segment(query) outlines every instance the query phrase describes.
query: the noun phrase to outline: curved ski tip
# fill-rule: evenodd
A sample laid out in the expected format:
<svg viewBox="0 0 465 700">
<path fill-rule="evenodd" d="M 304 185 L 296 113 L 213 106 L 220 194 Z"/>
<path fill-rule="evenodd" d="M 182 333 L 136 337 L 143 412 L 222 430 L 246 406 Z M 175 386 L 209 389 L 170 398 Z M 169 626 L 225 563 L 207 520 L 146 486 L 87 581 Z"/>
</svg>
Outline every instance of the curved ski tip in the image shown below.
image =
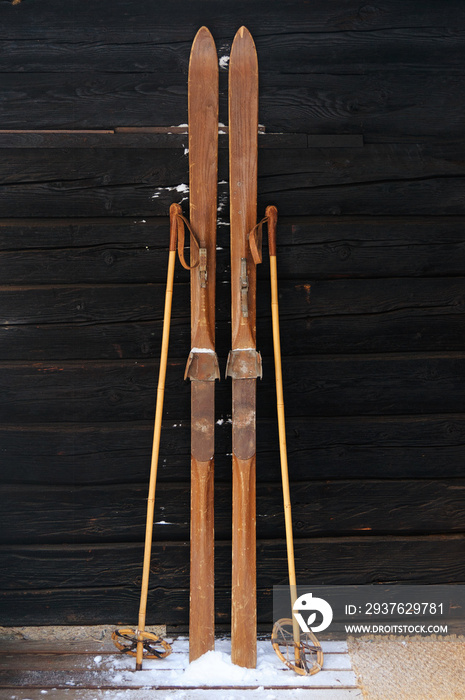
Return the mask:
<svg viewBox="0 0 465 700">
<path fill-rule="evenodd" d="M 252 38 L 252 36 L 248 29 L 244 26 L 244 25 L 240 27 L 236 34 L 236 36 L 240 36 L 238 37 L 242 39 L 245 37 L 249 37 Z"/>
<path fill-rule="evenodd" d="M 197 32 L 195 36 L 194 40 L 198 38 L 197 37 L 202 36 L 207 37 L 212 37 L 212 35 L 209 29 L 205 26 L 201 26 Z"/>
<path fill-rule="evenodd" d="M 206 26 L 202 26 L 197 32 L 194 38 L 192 46 L 198 42 L 207 41 L 214 45 L 214 40 L 212 35 L 210 31 Z"/>
<path fill-rule="evenodd" d="M 241 43 L 244 45 L 250 44 L 251 46 L 255 48 L 254 40 L 250 32 L 245 26 L 241 26 L 237 31 L 234 38 L 233 42 L 233 46 Z"/>
<path fill-rule="evenodd" d="M 212 35 L 210 31 L 206 26 L 202 26 L 197 32 L 192 43 L 190 57 L 190 66 L 194 63 L 198 63 L 199 60 L 206 60 L 217 64 L 217 59 L 216 46 Z"/>
</svg>

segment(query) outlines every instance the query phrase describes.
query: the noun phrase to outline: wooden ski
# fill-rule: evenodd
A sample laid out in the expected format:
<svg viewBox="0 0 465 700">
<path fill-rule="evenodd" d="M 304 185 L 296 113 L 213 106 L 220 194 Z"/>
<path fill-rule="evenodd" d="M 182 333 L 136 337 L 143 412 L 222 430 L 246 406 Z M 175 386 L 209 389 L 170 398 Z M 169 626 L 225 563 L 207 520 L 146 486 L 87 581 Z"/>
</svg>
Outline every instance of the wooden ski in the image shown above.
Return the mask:
<svg viewBox="0 0 465 700">
<path fill-rule="evenodd" d="M 190 219 L 191 237 L 191 267 L 191 300 L 191 349 L 186 368 L 185 377 L 191 380 L 191 528 L 189 655 L 191 662 L 214 647 L 214 427 L 215 423 L 214 404 L 215 379 L 219 378 L 218 360 L 215 351 L 215 285 L 216 251 L 218 130 L 218 59 L 214 41 L 207 27 L 201 27 L 194 40 L 190 56 L 188 86 Z"/>
<path fill-rule="evenodd" d="M 233 505 L 232 528 L 232 613 L 231 628 L 232 662 L 238 665 L 252 668 L 256 666 L 256 443 L 255 437 L 256 379 L 261 376 L 261 358 L 256 349 L 256 269 L 247 238 L 256 225 L 257 195 L 258 72 L 257 56 L 251 33 L 243 26 L 236 34 L 232 47 L 229 66 L 229 108 L 230 190 L 232 343 L 226 373 L 232 379 Z"/>
</svg>

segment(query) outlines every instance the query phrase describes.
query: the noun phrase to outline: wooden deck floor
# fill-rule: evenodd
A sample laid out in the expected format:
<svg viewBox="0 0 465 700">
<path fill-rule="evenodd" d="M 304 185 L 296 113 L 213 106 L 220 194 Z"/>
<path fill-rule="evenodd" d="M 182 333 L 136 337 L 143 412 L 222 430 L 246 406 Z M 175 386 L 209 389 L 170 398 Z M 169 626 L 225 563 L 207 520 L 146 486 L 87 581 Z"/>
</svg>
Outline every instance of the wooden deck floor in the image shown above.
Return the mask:
<svg viewBox="0 0 465 700">
<path fill-rule="evenodd" d="M 117 652 L 110 640 L 69 642 L 59 641 L 0 640 L 0 700 L 108 700 L 143 700 L 154 697 L 153 690 L 157 689 L 156 700 L 233 700 L 246 697 L 270 700 L 289 700 L 297 697 L 310 700 L 352 700 L 363 697 L 358 688 L 345 642 L 328 641 L 322 643 L 325 655 L 324 669 L 314 676 L 301 679 L 283 667 L 276 656 L 276 671 L 271 674 L 269 684 L 258 673 L 256 681 L 229 685 L 220 681 L 215 685 L 201 686 L 180 677 L 187 665 L 188 641 L 181 638 L 173 642 L 173 653 L 164 661 L 145 661 L 143 671 L 134 672 L 135 660 Z M 217 640 L 216 650 L 227 654 L 230 650 L 229 640 Z M 259 641 L 259 654 L 269 654 L 269 641 Z"/>
</svg>

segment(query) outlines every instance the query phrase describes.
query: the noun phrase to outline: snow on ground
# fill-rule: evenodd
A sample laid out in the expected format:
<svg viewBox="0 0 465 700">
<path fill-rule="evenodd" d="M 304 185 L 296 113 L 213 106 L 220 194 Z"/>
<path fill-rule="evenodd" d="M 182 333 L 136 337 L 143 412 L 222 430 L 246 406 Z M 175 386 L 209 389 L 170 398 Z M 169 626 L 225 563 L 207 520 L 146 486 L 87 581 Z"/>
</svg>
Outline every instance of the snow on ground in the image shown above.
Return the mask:
<svg viewBox="0 0 465 700">
<path fill-rule="evenodd" d="M 115 656 L 108 660 L 107 672 L 113 673 L 112 683 L 130 687 L 134 685 L 150 687 L 151 686 L 184 688 L 234 686 L 256 688 L 267 686 L 292 686 L 298 688 L 308 688 L 321 685 L 323 672 L 310 676 L 300 676 L 288 670 L 274 652 L 269 641 L 259 641 L 257 652 L 257 667 L 253 669 L 243 668 L 232 663 L 230 653 L 230 640 L 216 640 L 215 651 L 208 652 L 195 661 L 189 664 L 188 653 L 188 639 L 178 637 L 173 644 L 173 653 L 165 659 L 147 659 L 143 661 L 143 670 L 134 673 L 134 659 L 126 656 Z M 351 667 L 341 668 L 338 664 L 338 670 L 325 669 L 324 676 L 335 686 L 344 686 L 348 680 L 348 673 L 352 677 Z M 95 665 L 101 667 L 102 658 L 97 656 L 94 660 Z M 335 642 L 330 644 L 345 644 Z"/>
</svg>

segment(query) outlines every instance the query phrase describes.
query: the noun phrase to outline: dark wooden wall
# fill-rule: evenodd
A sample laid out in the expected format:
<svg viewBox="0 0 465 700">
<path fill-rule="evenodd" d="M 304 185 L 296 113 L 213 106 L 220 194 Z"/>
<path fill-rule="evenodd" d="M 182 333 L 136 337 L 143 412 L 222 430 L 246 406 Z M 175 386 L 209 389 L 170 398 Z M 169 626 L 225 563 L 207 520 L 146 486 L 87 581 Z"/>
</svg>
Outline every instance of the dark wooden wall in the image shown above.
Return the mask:
<svg viewBox="0 0 465 700">
<path fill-rule="evenodd" d="M 228 56 L 235 30 L 244 23 L 255 35 L 260 65 L 260 120 L 270 134 L 259 136 L 259 210 L 276 203 L 281 214 L 278 247 L 287 425 L 299 580 L 304 583 L 464 582 L 465 332 L 465 189 L 465 4 L 460 0 L 378 0 L 373 5 L 351 0 L 257 0 L 152 0 L 81 2 L 74 0 L 0 0 L 1 52 L 0 101 L 0 175 L 0 299 L 1 619 L 3 624 L 136 623 L 168 240 L 167 213 L 170 202 L 181 201 L 187 212 L 188 157 L 186 136 L 117 132 L 118 127 L 176 126 L 187 121 L 187 65 L 192 38 L 203 23 L 213 30 L 220 56 Z M 177 269 L 156 519 L 151 583 L 149 622 L 187 623 L 189 543 L 189 387 L 181 380 L 189 348 L 188 273 Z M 259 387 L 258 430 L 258 576 L 260 622 L 271 623 L 271 587 L 287 579 L 275 413 L 267 263 L 259 269 L 258 344 L 264 357 L 264 378 Z M 229 614 L 230 520 L 230 384 L 221 380 L 217 394 L 216 527 L 218 623 L 228 624 Z M 222 142 L 219 171 L 218 351 L 223 367 L 229 347 L 229 301 L 227 150 Z M 221 120 L 226 123 L 227 67 L 221 69 Z"/>
</svg>

